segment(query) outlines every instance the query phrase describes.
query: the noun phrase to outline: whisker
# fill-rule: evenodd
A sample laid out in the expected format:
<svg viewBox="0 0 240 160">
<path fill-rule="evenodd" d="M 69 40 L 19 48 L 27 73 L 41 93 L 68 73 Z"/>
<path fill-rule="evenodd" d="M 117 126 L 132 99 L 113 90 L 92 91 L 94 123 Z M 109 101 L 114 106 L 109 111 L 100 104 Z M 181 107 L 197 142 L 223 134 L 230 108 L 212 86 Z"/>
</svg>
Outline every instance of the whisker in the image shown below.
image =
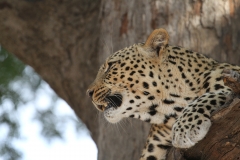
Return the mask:
<svg viewBox="0 0 240 160">
<path fill-rule="evenodd" d="M 121 125 L 125 123 L 122 123 L 125 121 L 123 120 L 119 122 L 119 124 L 122 129 L 125 133 L 127 133 L 123 126 Z"/>
<path fill-rule="evenodd" d="M 117 98 L 122 102 L 122 97 L 121 96 L 113 95 Z"/>
<path fill-rule="evenodd" d="M 109 56 L 111 53 L 111 51 L 110 46 L 109 48 L 106 42 L 106 39 L 105 42 L 102 38 L 101 41 L 103 43 L 104 49 L 103 48 L 104 52 L 106 49 L 106 53 L 107 51 Z"/>
<path fill-rule="evenodd" d="M 113 35 L 113 25 L 112 23 L 112 27 L 111 38 L 111 42 L 112 54 L 113 52 L 113 37 L 112 39 Z"/>
<path fill-rule="evenodd" d="M 119 124 L 118 122 L 115 126 L 117 126 L 114 128 L 117 128 L 117 132 L 120 133 L 120 131 L 118 127 L 118 123 Z"/>
<path fill-rule="evenodd" d="M 115 103 L 115 102 L 110 99 L 111 98 L 106 98 L 106 100 L 110 103 L 116 108 L 118 107 Z"/>
<path fill-rule="evenodd" d="M 97 121 L 100 114 L 100 112 L 96 112 L 95 119 L 95 121 Z"/>
</svg>

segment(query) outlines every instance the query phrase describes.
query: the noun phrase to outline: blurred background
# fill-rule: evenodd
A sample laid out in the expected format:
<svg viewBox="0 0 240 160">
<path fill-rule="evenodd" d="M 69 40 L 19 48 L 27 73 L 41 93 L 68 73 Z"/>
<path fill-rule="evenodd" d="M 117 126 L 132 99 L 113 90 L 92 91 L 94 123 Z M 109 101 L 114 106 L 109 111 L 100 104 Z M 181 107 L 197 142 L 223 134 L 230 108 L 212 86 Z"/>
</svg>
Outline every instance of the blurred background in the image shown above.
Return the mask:
<svg viewBox="0 0 240 160">
<path fill-rule="evenodd" d="M 0 128 L 0 160 L 43 160 L 50 160 L 54 159 L 63 160 L 67 159 L 76 160 L 84 159 L 95 160 L 97 159 L 97 149 L 95 144 L 91 138 L 87 128 L 75 114 L 65 101 L 58 97 L 45 81 L 29 66 L 25 65 L 14 56 L 10 54 L 4 49 L 0 47 Z"/>
</svg>

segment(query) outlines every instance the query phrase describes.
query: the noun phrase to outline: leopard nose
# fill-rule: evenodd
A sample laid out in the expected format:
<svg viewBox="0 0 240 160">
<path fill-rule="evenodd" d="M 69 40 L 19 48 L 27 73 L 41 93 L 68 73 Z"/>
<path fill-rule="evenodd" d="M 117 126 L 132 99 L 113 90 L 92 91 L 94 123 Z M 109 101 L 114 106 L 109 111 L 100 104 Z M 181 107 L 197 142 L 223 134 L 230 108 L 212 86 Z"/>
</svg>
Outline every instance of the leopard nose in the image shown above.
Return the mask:
<svg viewBox="0 0 240 160">
<path fill-rule="evenodd" d="M 87 95 L 92 98 L 94 91 L 95 90 L 92 90 L 88 89 L 87 91 Z"/>
</svg>

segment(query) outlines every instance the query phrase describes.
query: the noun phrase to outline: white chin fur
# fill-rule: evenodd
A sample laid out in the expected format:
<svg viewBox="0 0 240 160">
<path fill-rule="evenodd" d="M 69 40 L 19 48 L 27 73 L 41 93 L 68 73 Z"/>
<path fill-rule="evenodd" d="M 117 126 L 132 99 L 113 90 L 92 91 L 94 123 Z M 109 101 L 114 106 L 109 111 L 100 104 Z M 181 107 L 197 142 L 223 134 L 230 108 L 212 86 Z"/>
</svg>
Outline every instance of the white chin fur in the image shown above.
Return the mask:
<svg viewBox="0 0 240 160">
<path fill-rule="evenodd" d="M 121 121 L 122 118 L 118 117 L 120 116 L 113 112 L 116 112 L 116 110 L 117 109 L 111 108 L 108 109 L 104 111 L 104 116 L 108 122 L 112 123 L 116 123 L 120 121 Z"/>
</svg>

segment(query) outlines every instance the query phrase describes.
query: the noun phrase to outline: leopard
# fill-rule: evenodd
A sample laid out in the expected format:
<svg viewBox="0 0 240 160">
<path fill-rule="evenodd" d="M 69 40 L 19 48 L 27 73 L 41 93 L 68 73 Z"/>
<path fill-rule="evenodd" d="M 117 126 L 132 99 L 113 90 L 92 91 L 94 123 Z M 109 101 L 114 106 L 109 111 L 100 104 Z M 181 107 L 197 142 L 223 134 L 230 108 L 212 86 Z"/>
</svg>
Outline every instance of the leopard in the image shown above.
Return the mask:
<svg viewBox="0 0 240 160">
<path fill-rule="evenodd" d="M 165 29 L 160 28 L 154 30 L 148 37 L 144 43 L 137 43 L 111 54 L 100 68 L 94 81 L 88 88 L 87 93 L 96 108 L 102 112 L 107 121 L 115 124 L 126 118 L 135 118 L 151 124 L 150 130 L 145 145 L 139 160 L 164 160 L 170 148 L 173 146 L 177 148 L 189 148 L 193 146 L 205 137 L 211 126 L 211 117 L 212 113 L 225 104 L 227 98 L 233 90 L 223 84 L 222 75 L 224 69 L 232 70 L 236 72 L 240 71 L 240 66 L 225 63 L 221 63 L 200 53 L 178 46 L 171 46 L 169 43 L 169 34 Z"/>
</svg>

